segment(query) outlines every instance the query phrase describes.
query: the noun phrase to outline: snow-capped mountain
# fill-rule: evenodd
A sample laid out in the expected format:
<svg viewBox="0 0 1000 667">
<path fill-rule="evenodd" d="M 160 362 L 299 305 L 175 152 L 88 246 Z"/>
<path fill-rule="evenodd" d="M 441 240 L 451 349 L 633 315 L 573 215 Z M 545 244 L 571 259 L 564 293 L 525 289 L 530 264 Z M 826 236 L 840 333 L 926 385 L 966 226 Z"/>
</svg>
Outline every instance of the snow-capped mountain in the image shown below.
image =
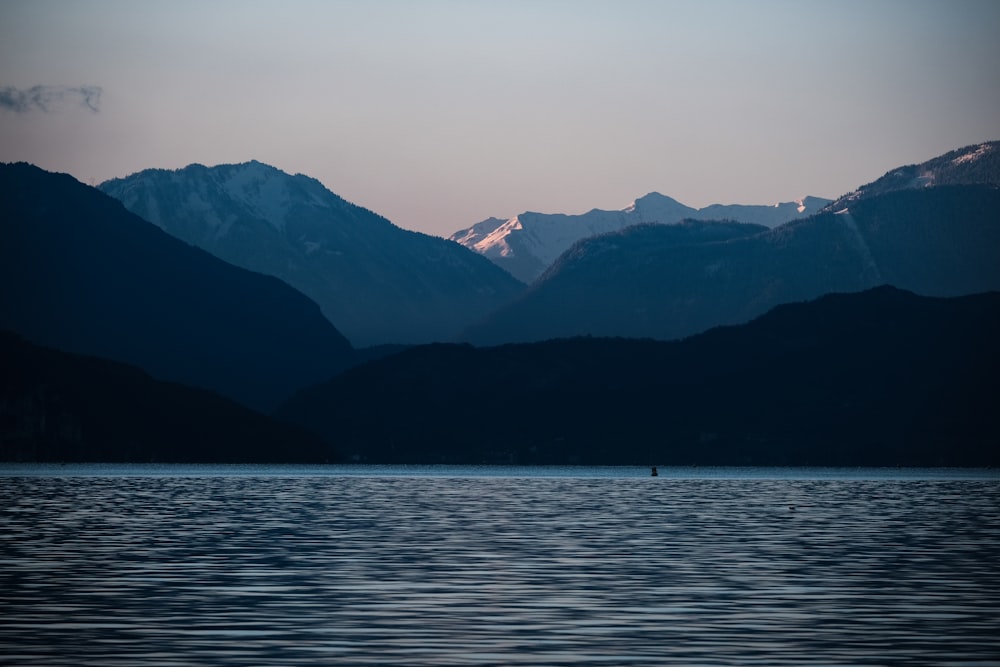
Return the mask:
<svg viewBox="0 0 1000 667">
<path fill-rule="evenodd" d="M 235 265 L 281 278 L 315 300 L 329 320 L 357 346 L 391 343 L 418 343 L 451 339 L 458 331 L 519 292 L 523 286 L 487 260 L 457 244 L 439 238 L 404 230 L 370 211 L 343 200 L 314 179 L 300 174 L 293 176 L 258 161 L 209 167 L 195 164 L 175 171 L 153 169 L 103 183 L 99 189 L 121 201 L 128 209 L 170 233 Z"/>
<path fill-rule="evenodd" d="M 812 197 L 772 205 L 712 205 L 698 210 L 654 191 L 636 200 L 621 210 L 607 210 L 595 209 L 583 214 L 576 215 L 527 212 L 506 220 L 491 218 L 451 235 L 451 239 L 483 255 L 524 282 L 532 282 L 546 270 L 560 255 L 577 241 L 596 235 L 617 231 L 636 224 L 649 223 L 673 224 L 685 219 L 704 220 L 731 220 L 773 227 L 815 213 L 831 200 Z"/>
</svg>

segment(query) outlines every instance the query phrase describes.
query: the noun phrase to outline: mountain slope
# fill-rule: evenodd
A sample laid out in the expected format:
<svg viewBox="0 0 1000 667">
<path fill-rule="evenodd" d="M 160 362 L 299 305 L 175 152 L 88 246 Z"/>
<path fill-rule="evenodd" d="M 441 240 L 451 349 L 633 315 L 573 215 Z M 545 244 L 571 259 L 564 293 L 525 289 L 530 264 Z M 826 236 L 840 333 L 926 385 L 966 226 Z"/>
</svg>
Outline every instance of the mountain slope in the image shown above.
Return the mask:
<svg viewBox="0 0 1000 667">
<path fill-rule="evenodd" d="M 165 233 L 125 209 L 118 201 L 65 175 L 49 173 L 24 163 L 0 166 L 0 196 L 4 202 L 0 230 L 0 328 L 9 329 L 34 342 L 72 352 L 103 357 L 137 365 L 157 378 L 213 389 L 258 409 L 268 409 L 299 387 L 321 380 L 349 364 L 353 353 L 347 341 L 321 314 L 317 305 L 281 281 L 232 266 Z"/>
<path fill-rule="evenodd" d="M 651 337 L 665 340 L 687 336 L 717 325 L 743 323 L 781 303 L 811 299 L 829 292 L 852 292 L 884 283 L 932 296 L 950 296 L 1000 289 L 1000 269 L 996 249 L 1000 247 L 1000 189 L 983 185 L 942 187 L 897 191 L 856 201 L 849 209 L 838 214 L 827 212 L 769 230 L 745 225 L 730 225 L 731 235 L 725 238 L 701 237 L 694 231 L 720 228 L 712 223 L 688 222 L 681 226 L 641 226 L 580 242 L 558 260 L 523 296 L 468 330 L 464 340 L 485 345 L 581 335 Z M 687 242 L 676 241 L 683 228 L 692 230 Z"/>
<path fill-rule="evenodd" d="M 1000 184 L 1000 141 L 992 141 L 960 148 L 917 165 L 909 165 L 893 169 L 877 180 L 839 198 L 827 205 L 824 210 L 834 212 L 840 211 L 857 201 L 894 191 L 944 185 Z"/>
<path fill-rule="evenodd" d="M 483 255 L 524 282 L 530 283 L 537 278 L 566 250 L 579 240 L 624 229 L 628 226 L 645 223 L 673 224 L 685 219 L 700 220 L 729 220 L 773 227 L 791 220 L 804 217 L 822 208 L 829 200 L 807 197 L 800 201 L 783 203 L 771 206 L 735 205 L 713 205 L 698 210 L 656 192 L 641 197 L 622 210 L 610 211 L 595 209 L 581 215 L 546 214 L 527 212 L 508 220 L 491 218 L 451 235 L 451 239 Z"/>
<path fill-rule="evenodd" d="M 0 332 L 0 461 L 101 462 L 298 462 L 321 463 L 332 458 L 332 449 L 311 434 L 248 409 L 213 392 L 155 380 L 135 367 L 103 359 L 70 354 L 32 344 L 8 332 Z"/>
<path fill-rule="evenodd" d="M 391 343 L 413 343 L 452 339 L 462 328 L 516 295 L 524 286 L 486 260 L 450 241 L 400 229 L 372 212 L 347 202 L 304 174 L 292 176 L 259 162 L 209 167 L 194 164 L 177 171 L 149 170 L 103 183 L 99 188 L 123 202 L 126 207 L 164 230 L 235 265 L 279 277 L 315 300 L 328 318 L 357 346 Z"/>
<path fill-rule="evenodd" d="M 995 408 L 1000 397 L 1000 293 L 945 299 L 921 297 L 886 286 L 860 293 L 829 295 L 812 302 L 781 306 L 746 325 L 718 328 L 682 341 L 579 338 L 488 348 L 454 345 L 421 346 L 350 370 L 326 383 L 301 392 L 279 410 L 279 414 L 334 441 L 345 455 L 372 462 L 467 462 L 714 465 L 995 465 L 1000 462 L 1000 415 Z"/>
</svg>

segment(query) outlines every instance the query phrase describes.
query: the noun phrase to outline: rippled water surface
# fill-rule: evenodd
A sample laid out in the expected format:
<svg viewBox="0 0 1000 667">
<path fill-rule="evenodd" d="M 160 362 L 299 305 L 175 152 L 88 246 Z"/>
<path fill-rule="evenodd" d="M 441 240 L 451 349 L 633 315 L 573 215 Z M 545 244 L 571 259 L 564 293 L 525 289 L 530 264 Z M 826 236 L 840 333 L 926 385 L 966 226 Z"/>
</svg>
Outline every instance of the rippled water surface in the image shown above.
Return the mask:
<svg viewBox="0 0 1000 667">
<path fill-rule="evenodd" d="M 902 664 L 970 665 L 1000 664 L 1000 478 L 991 472 L 905 471 L 662 471 L 656 479 L 636 469 L 165 468 L 9 467 L 0 468 L 0 663 L 16 665 L 230 665 L 343 664 L 417 665 Z"/>
</svg>

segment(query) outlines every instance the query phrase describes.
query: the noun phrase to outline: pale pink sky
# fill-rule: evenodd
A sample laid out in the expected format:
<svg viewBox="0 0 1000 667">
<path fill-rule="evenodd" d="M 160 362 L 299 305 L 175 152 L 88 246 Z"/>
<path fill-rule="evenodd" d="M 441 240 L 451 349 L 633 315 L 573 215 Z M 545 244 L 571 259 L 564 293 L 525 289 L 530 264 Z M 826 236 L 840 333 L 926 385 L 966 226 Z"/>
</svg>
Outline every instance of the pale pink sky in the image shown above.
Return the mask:
<svg viewBox="0 0 1000 667">
<path fill-rule="evenodd" d="M 698 1 L 313 2 L 0 0 L 0 161 L 26 161 L 94 183 L 143 169 L 260 160 L 287 171 L 309 174 L 346 199 L 380 213 L 402 227 L 444 236 L 489 216 L 512 216 L 525 210 L 578 213 L 594 207 L 616 209 L 654 189 L 695 207 L 715 203 L 772 203 L 808 194 L 835 197 L 902 164 L 918 162 L 970 143 L 1000 138 L 1000 4 L 991 0 Z M 66 93 L 44 105 L 16 104 L 17 95 L 41 84 Z M 86 107 L 80 86 L 100 86 L 97 113 Z"/>
</svg>

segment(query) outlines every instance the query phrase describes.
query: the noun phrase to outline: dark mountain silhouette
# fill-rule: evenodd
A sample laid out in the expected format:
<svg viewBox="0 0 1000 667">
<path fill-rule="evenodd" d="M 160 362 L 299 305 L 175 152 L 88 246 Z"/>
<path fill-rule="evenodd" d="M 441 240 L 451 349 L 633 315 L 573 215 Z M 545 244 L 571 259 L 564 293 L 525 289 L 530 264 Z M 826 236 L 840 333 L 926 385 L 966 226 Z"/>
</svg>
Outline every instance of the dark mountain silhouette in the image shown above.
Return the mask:
<svg viewBox="0 0 1000 667">
<path fill-rule="evenodd" d="M 8 332 L 0 332 L 0 461 L 72 462 L 301 462 L 320 463 L 332 458 L 332 450 L 311 434 L 255 412 L 213 392 L 155 380 L 136 367 L 102 359 L 66 353 L 32 344 Z"/>
<path fill-rule="evenodd" d="M 945 299 L 923 297 L 885 286 L 860 293 L 828 295 L 809 303 L 783 305 L 746 325 L 718 328 L 682 341 L 580 338 L 486 348 L 457 345 L 422 346 L 352 369 L 324 384 L 302 391 L 277 413 L 322 435 L 348 457 L 370 462 L 481 462 L 613 464 L 964 466 L 1000 464 L 1000 293 Z"/>
<path fill-rule="evenodd" d="M 372 212 L 344 201 L 316 180 L 300 174 L 292 176 L 256 161 L 243 164 L 209 167 L 194 164 L 178 171 L 149 170 L 103 183 L 99 188 L 123 202 L 127 208 L 177 237 L 240 267 L 279 277 L 315 300 L 328 318 L 357 346 L 453 340 L 461 330 L 519 293 L 524 286 L 484 258 L 452 242 L 399 228 Z"/>
<path fill-rule="evenodd" d="M 297 389 L 322 380 L 349 364 L 353 353 L 348 343 L 309 299 L 277 279 L 234 267 L 165 233 L 125 209 L 118 201 L 65 175 L 49 173 L 27 164 L 0 165 L 0 194 L 3 202 L 0 227 L 0 326 L 35 342 L 71 352 L 100 356 L 137 365 L 158 378 L 209 388 L 256 408 L 269 409 Z"/>
<path fill-rule="evenodd" d="M 1000 141 L 992 141 L 960 148 L 917 165 L 909 165 L 893 169 L 877 180 L 839 198 L 823 207 L 825 211 L 837 212 L 860 200 L 900 190 L 914 189 L 944 185 L 1000 184 Z"/>
<path fill-rule="evenodd" d="M 838 213 L 827 212 L 769 230 L 749 225 L 689 221 L 679 226 L 644 225 L 582 241 L 569 250 L 522 296 L 468 330 L 463 339 L 481 345 L 534 341 L 579 335 L 648 337 L 666 340 L 688 336 L 716 325 L 743 323 L 779 304 L 812 299 L 829 292 L 853 292 L 885 283 L 931 296 L 951 296 L 1000 289 L 1000 190 L 994 185 L 966 185 L 892 191 L 858 200 Z"/>
</svg>

